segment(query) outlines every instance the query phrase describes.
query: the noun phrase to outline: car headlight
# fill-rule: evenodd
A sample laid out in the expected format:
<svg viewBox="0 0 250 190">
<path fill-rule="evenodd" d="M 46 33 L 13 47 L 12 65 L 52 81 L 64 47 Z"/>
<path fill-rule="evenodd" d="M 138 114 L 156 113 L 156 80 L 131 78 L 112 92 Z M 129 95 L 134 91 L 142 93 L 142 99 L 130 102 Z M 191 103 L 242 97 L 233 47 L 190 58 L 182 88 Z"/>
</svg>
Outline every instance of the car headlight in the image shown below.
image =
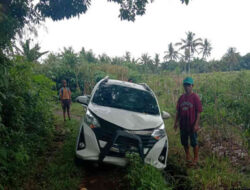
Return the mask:
<svg viewBox="0 0 250 190">
<path fill-rule="evenodd" d="M 85 121 L 89 126 L 89 127 L 93 129 L 94 128 L 99 128 L 100 126 L 100 125 L 96 117 L 88 110 L 87 109 L 85 117 Z"/>
<path fill-rule="evenodd" d="M 161 126 L 154 130 L 152 134 L 150 135 L 153 137 L 157 140 L 158 140 L 165 136 L 166 135 L 165 128 L 164 122 Z"/>
</svg>

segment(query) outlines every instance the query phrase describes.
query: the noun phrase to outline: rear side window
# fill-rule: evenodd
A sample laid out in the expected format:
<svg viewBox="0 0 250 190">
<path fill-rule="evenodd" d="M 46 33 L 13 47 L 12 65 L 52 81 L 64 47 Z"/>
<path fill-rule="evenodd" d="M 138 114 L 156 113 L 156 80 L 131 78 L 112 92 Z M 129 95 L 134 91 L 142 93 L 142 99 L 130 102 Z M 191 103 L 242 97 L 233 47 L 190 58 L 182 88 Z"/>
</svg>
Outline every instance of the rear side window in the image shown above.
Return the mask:
<svg viewBox="0 0 250 190">
<path fill-rule="evenodd" d="M 136 112 L 151 114 L 155 115 L 159 115 L 159 111 L 157 103 L 155 97 L 150 92 L 122 86 L 116 85 L 112 85 L 105 83 L 99 86 L 94 95 L 92 102 L 98 105 L 116 108 L 123 109 Z"/>
</svg>

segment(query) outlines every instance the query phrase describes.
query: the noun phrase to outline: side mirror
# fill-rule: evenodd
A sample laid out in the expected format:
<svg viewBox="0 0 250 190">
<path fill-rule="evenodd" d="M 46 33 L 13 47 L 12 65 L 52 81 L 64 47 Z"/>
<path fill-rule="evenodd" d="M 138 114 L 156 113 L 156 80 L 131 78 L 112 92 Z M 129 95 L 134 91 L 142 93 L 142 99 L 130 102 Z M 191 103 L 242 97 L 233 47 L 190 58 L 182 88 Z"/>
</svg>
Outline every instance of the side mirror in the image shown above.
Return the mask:
<svg viewBox="0 0 250 190">
<path fill-rule="evenodd" d="M 168 112 L 162 111 L 162 117 L 163 119 L 167 119 L 171 117 L 171 116 Z"/>
<path fill-rule="evenodd" d="M 90 98 L 90 96 L 88 95 L 84 95 L 86 96 L 79 96 L 76 98 L 76 102 L 81 103 L 79 104 L 83 104 L 87 106 L 89 102 Z"/>
</svg>

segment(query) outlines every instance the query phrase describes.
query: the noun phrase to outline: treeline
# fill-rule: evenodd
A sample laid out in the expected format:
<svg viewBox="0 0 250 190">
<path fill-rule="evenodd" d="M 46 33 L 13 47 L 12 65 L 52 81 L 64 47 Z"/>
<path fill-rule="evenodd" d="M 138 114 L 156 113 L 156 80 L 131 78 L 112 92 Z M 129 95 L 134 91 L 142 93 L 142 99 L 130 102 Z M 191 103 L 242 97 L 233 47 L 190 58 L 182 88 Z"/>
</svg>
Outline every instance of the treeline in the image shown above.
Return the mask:
<svg viewBox="0 0 250 190">
<path fill-rule="evenodd" d="M 80 52 L 76 53 L 71 47 L 65 48 L 62 52 L 48 55 L 48 57 L 44 60 L 42 65 L 44 73 L 60 85 L 61 76 L 67 77 L 65 78 L 71 83 L 76 85 L 71 87 L 79 91 L 88 90 L 90 83 L 107 74 L 107 69 L 100 69 L 99 67 L 109 67 L 106 65 L 115 65 L 125 69 L 122 73 L 118 72 L 123 76 L 117 76 L 116 72 L 110 72 L 117 77 L 123 80 L 130 78 L 135 81 L 139 81 L 139 73 L 150 74 L 173 73 L 177 74 L 188 73 L 188 74 L 195 73 L 223 72 L 228 71 L 250 70 L 250 52 L 242 57 L 236 48 L 230 47 L 220 60 L 215 60 L 207 61 L 207 59 L 211 54 L 212 46 L 208 39 L 195 38 L 195 33 L 188 31 L 185 38 L 176 43 L 169 43 L 167 52 L 165 50 L 164 61 L 160 61 L 160 54 L 155 54 L 154 58 L 145 53 L 139 58 L 132 57 L 130 52 L 125 52 L 125 55 L 121 57 L 111 57 L 106 54 L 105 53 L 97 56 L 92 50 L 86 51 L 83 47 Z M 30 48 L 30 51 L 26 47 L 22 46 L 23 48 L 22 55 L 29 58 L 31 53 L 29 52 L 35 48 Z M 89 67 L 98 68 L 93 74 L 95 79 L 90 75 L 89 70 L 87 74 L 86 71 L 90 69 Z M 39 52 L 39 48 L 36 51 L 37 56 L 41 55 L 45 52 Z M 35 47 L 40 47 L 37 43 Z M 87 78 L 92 81 L 86 81 Z M 53 72 L 53 76 L 49 74 Z M 85 84 L 83 80 L 83 79 L 85 79 Z"/>
<path fill-rule="evenodd" d="M 235 71 L 246 70 L 250 70 L 250 53 L 246 54 L 247 55 L 242 56 L 238 53 L 233 53 L 229 54 L 227 53 L 220 59 L 222 60 L 215 60 L 207 61 L 203 59 L 197 58 L 194 59 L 191 63 L 191 73 L 201 73 L 220 72 Z M 163 62 L 161 65 L 163 70 L 174 72 L 177 74 L 181 73 L 185 73 L 185 71 L 187 68 L 187 63 L 182 61 L 166 61 L 168 62 Z"/>
<path fill-rule="evenodd" d="M 232 71 L 246 70 L 250 69 L 250 53 L 243 56 L 236 52 L 236 48 L 229 48 L 226 54 L 219 60 L 206 61 L 204 52 L 201 57 L 195 56 L 195 52 L 187 61 L 181 58 L 181 53 L 176 54 L 177 57 L 170 56 L 169 52 L 173 47 L 171 44 L 170 50 L 166 52 L 166 56 L 164 58 L 168 61 L 161 62 L 158 54 L 157 53 L 153 59 L 147 54 L 143 54 L 140 58 L 136 59 L 131 56 L 130 52 L 126 52 L 124 56 L 120 57 L 109 57 L 108 55 L 104 54 L 96 56 L 92 50 L 86 51 L 83 47 L 80 52 L 76 53 L 71 47 L 65 49 L 59 53 L 51 53 L 44 59 L 42 64 L 37 64 L 39 67 L 39 72 L 44 74 L 55 82 L 57 91 L 60 88 L 62 79 L 66 79 L 71 87 L 73 92 L 77 92 L 73 96 L 85 93 L 89 93 L 93 86 L 98 80 L 106 75 L 111 75 L 111 77 L 123 80 L 131 79 L 136 82 L 141 82 L 141 73 L 148 74 L 153 74 L 172 73 L 176 74 L 195 73 L 202 73 Z"/>
</svg>

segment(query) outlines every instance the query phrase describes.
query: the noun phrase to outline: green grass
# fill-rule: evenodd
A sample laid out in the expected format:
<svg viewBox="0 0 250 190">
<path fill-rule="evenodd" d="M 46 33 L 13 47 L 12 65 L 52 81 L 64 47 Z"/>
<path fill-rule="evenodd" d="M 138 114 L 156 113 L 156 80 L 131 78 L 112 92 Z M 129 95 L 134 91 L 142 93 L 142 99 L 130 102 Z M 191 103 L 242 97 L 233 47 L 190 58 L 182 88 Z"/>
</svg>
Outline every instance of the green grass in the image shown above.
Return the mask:
<svg viewBox="0 0 250 190">
<path fill-rule="evenodd" d="M 74 119 L 73 119 L 64 123 L 63 122 L 62 120 L 57 118 L 56 123 L 59 125 L 63 126 L 66 132 L 65 135 L 65 139 L 61 149 L 56 152 L 54 159 L 47 165 L 45 170 L 44 171 L 43 176 L 46 176 L 43 180 L 44 183 L 41 189 L 56 189 L 60 190 L 67 189 L 77 189 L 83 178 L 84 173 L 83 168 L 80 167 L 75 165 L 74 161 L 75 151 L 75 144 L 78 131 L 79 123 L 80 122 Z"/>
<path fill-rule="evenodd" d="M 173 124 L 175 117 L 175 106 L 179 96 L 183 93 L 182 82 L 182 76 L 148 76 L 146 83 L 147 82 L 157 95 L 161 109 L 170 112 L 172 116 L 170 119 L 165 121 L 166 130 L 169 138 L 169 150 L 167 172 L 167 178 L 176 188 L 185 189 L 219 189 L 242 188 L 250 188 L 249 174 L 240 172 L 241 166 L 239 168 L 232 166 L 228 158 L 220 158 L 215 156 L 210 149 L 205 149 L 205 147 L 201 146 L 200 151 L 200 168 L 187 168 L 185 164 L 185 157 L 183 148 L 180 142 L 179 132 L 175 132 L 173 129 Z M 245 119 L 239 116 L 237 109 L 245 111 L 245 106 L 240 102 L 236 102 L 239 100 L 245 101 L 246 106 L 248 103 L 247 96 L 241 96 L 241 93 L 246 93 L 247 87 L 237 83 L 239 90 L 235 91 L 236 90 L 229 85 L 237 81 L 237 77 L 241 77 L 241 73 L 234 73 L 233 75 L 226 73 L 214 73 L 216 74 L 194 75 L 195 81 L 195 91 L 202 95 L 204 112 L 202 113 L 201 124 L 203 126 L 202 133 L 204 134 L 208 134 L 221 140 L 225 138 L 232 140 L 234 142 L 246 142 L 246 138 L 239 128 L 240 119 Z M 250 72 L 248 72 L 242 77 L 249 81 L 250 77 Z M 208 143 L 199 135 L 200 144 L 204 144 Z M 237 107 L 233 107 L 235 102 Z M 242 123 L 246 121 L 247 120 L 242 120 Z M 209 82 L 209 86 L 205 85 Z M 192 148 L 190 152 L 192 153 Z"/>
<path fill-rule="evenodd" d="M 79 103 L 72 103 L 71 110 L 71 114 L 77 116 L 82 117 L 85 111 L 84 112 L 84 107 Z"/>
<path fill-rule="evenodd" d="M 129 158 L 129 162 L 127 170 L 127 180 L 129 183 L 129 189 L 142 190 L 168 190 L 172 189 L 171 185 L 166 182 L 165 180 L 162 172 L 152 166 L 147 164 L 144 164 L 138 154 L 130 154 L 126 156 Z"/>
<path fill-rule="evenodd" d="M 71 114 L 78 117 L 82 117 L 85 111 L 84 112 L 84 108 L 80 103 L 72 102 L 70 110 Z M 57 101 L 53 108 L 54 112 L 58 112 L 58 111 L 62 112 L 62 110 L 61 105 L 59 101 Z"/>
<path fill-rule="evenodd" d="M 81 166 L 76 166 L 74 161 L 75 155 L 75 146 L 76 140 L 78 133 L 80 121 L 77 119 L 72 118 L 72 120 L 64 122 L 62 115 L 55 114 L 55 126 L 54 139 L 52 143 L 47 147 L 48 150 L 42 155 L 38 158 L 36 162 L 31 165 L 30 170 L 29 178 L 20 189 L 30 189 L 31 187 L 34 189 L 66 190 L 71 189 L 78 189 L 84 177 L 84 168 Z M 61 105 L 55 105 L 54 112 L 59 110 Z M 74 111 L 75 110 L 79 109 L 77 104 L 73 104 Z"/>
<path fill-rule="evenodd" d="M 176 188 L 187 189 L 219 189 L 242 188 L 249 188 L 250 186 L 249 175 L 241 173 L 239 168 L 233 167 L 230 162 L 227 158 L 220 158 L 216 156 L 208 150 L 205 150 L 201 145 L 200 152 L 200 167 L 196 168 L 187 168 L 185 164 L 185 155 L 184 150 L 180 142 L 179 132 L 174 132 L 173 127 L 174 117 L 173 117 L 166 121 L 165 120 L 166 130 L 168 134 L 169 144 L 169 148 L 168 163 L 166 171 L 167 171 L 167 178 L 169 182 Z M 204 127 L 202 134 L 203 133 L 211 133 L 211 128 Z M 204 140 L 200 134 L 199 137 L 199 142 L 205 144 Z M 192 156 L 192 149 L 189 150 Z"/>
<path fill-rule="evenodd" d="M 201 161 L 204 163 L 202 163 L 200 168 L 192 170 L 188 170 L 188 176 L 192 183 L 192 187 L 195 189 L 200 189 L 197 187 L 201 187 L 201 189 L 227 189 L 238 188 L 249 187 L 249 183 L 246 178 L 231 167 L 227 159 L 218 159 L 217 157 L 213 156 L 208 156 Z"/>
</svg>

